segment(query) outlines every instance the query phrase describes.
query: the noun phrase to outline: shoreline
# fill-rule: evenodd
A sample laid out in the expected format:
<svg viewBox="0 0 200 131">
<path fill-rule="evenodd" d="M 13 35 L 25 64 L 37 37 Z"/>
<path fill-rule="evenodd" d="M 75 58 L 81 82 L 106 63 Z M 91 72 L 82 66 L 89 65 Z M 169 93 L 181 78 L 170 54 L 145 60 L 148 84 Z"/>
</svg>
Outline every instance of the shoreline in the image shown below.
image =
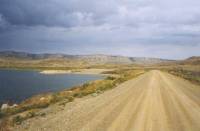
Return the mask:
<svg viewBox="0 0 200 131">
<path fill-rule="evenodd" d="M 80 75 L 78 74 L 82 75 L 80 74 L 85 75 L 96 75 L 103 76 L 105 77 L 109 75 L 110 74 L 100 74 L 104 71 L 109 71 L 106 69 L 80 69 L 76 70 L 78 69 L 74 70 L 76 69 L 72 70 L 29 70 L 19 69 L 15 69 L 11 68 L 13 69 L 6 68 L 6 69 L 5 68 L 3 69 L 1 70 L 16 70 L 19 71 L 17 70 L 22 71 L 33 71 L 37 72 L 41 74 L 47 75 L 66 74 L 75 74 Z M 14 104 L 19 104 L 25 100 L 26 100 L 37 95 L 47 94 L 45 93 L 38 93 L 38 94 L 31 96 L 21 101 L 17 102 L 13 102 L 9 101 L 5 102 L 0 102 L 0 108 L 1 110 L 1 106 L 4 104 L 9 104 L 9 106 Z M 81 86 L 79 85 L 74 85 L 76 86 L 72 86 L 68 88 L 62 90 L 70 89 L 74 88 L 72 87 Z M 49 93 L 55 93 L 53 92 L 46 92 Z M 85 84 L 85 82 L 83 83 L 80 85 Z M 94 80 L 90 81 L 91 82 Z"/>
<path fill-rule="evenodd" d="M 25 71 L 35 71 L 41 74 L 49 75 L 64 74 L 84 74 L 88 75 L 86 74 L 91 75 L 112 75 L 110 74 L 104 74 L 103 72 L 116 70 L 114 68 L 112 69 L 100 69 L 96 68 L 86 69 L 64 69 L 66 70 L 62 69 L 45 69 L 29 68 L 1 68 L 0 66 L 0 70 L 10 70 Z"/>
<path fill-rule="evenodd" d="M 40 74 L 52 75 L 57 74 L 67 74 L 71 73 L 71 70 L 66 71 L 64 70 L 42 70 L 44 71 L 39 71 Z"/>
<path fill-rule="evenodd" d="M 110 75 L 108 74 L 103 74 L 103 72 L 110 71 L 114 70 L 112 69 L 96 69 L 92 68 L 94 69 L 86 69 L 72 70 L 44 70 L 39 72 L 39 73 L 48 75 L 63 74 L 83 74 L 98 75 Z"/>
<path fill-rule="evenodd" d="M 82 75 L 80 74 L 85 75 L 97 75 L 106 77 L 107 76 L 112 76 L 112 74 L 100 74 L 103 73 L 105 71 L 110 71 L 110 69 L 81 69 L 77 70 L 42 70 L 44 71 L 40 70 L 33 70 L 31 71 L 35 71 L 41 74 L 47 75 L 66 74 L 77 74 L 78 76 L 78 74 Z M 46 93 L 40 93 L 35 95 L 34 95 L 27 98 L 19 102 L 4 102 L 0 103 L 0 108 L 1 110 L 1 106 L 4 104 L 8 104 L 8 106 L 15 104 L 19 104 L 24 101 L 31 98 L 32 97 L 39 95 L 43 95 L 46 94 Z M 69 89 L 69 90 L 73 88 L 74 87 L 79 86 L 81 85 L 75 85 L 77 86 L 73 86 L 65 89 L 63 90 Z M 6 70 L 15 70 L 15 69 L 3 69 Z M 49 93 L 55 93 L 53 92 L 47 92 L 47 95 Z M 92 81 L 94 80 L 90 81 L 90 82 L 94 82 Z M 82 83 L 85 84 L 85 83 L 86 82 Z M 16 71 L 17 70 L 19 69 L 16 69 Z M 27 70 L 30 71 L 32 70 Z M 23 69 L 22 71 L 24 71 Z"/>
</svg>

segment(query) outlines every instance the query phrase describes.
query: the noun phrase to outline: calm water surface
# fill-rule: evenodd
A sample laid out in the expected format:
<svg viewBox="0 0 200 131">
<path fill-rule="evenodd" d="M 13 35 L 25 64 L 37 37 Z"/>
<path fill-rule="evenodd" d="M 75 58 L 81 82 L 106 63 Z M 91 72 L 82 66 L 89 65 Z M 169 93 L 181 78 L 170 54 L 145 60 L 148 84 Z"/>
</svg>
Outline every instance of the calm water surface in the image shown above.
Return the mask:
<svg viewBox="0 0 200 131">
<path fill-rule="evenodd" d="M 40 74 L 39 72 L 35 71 L 31 71 L 11 70 L 0 70 L 0 104 L 7 102 L 17 103 L 31 96 L 42 93 L 58 91 L 64 89 L 69 88 L 73 86 L 82 84 L 86 82 L 103 78 L 103 76 L 97 75 L 93 75 L 73 74 L 58 74 L 52 75 Z"/>
</svg>

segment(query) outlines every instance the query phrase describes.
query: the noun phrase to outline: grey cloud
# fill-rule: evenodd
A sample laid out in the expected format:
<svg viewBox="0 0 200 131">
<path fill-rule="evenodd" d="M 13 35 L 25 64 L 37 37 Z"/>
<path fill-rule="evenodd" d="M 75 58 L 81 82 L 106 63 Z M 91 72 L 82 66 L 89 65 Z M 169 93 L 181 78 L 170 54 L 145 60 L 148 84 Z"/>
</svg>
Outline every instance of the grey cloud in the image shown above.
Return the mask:
<svg viewBox="0 0 200 131">
<path fill-rule="evenodd" d="M 0 29 L 5 27 L 9 24 L 8 23 L 5 19 L 1 13 L 0 16 Z"/>
<path fill-rule="evenodd" d="M 127 26 L 125 25 L 133 26 L 133 28 L 142 26 L 141 23 L 162 24 L 169 24 L 169 26 L 177 24 L 195 24 L 200 22 L 199 16 L 200 16 L 199 8 L 200 2 L 191 2 L 189 3 L 185 0 L 165 1 L 161 2 L 157 0 L 154 1 L 150 0 L 138 0 L 134 1 L 130 0 L 121 1 L 117 0 L 104 0 L 100 1 L 86 0 L 50 0 L 46 1 L 42 0 L 5 0 L 1 0 L 0 7 L 0 12 L 6 20 L 10 23 L 14 25 L 20 25 L 33 26 L 37 25 L 50 26 L 61 26 L 65 27 L 86 26 L 108 24 L 114 24 L 122 26 Z"/>
<path fill-rule="evenodd" d="M 115 3 L 111 1 L 105 2 L 107 1 L 98 1 L 84 0 L 86 1 L 78 0 L 59 0 L 61 1 L 54 0 L 50 0 L 46 1 L 42 0 L 14 0 L 16 1 L 10 0 L 2 0 L 0 3 L 0 13 L 5 17 L 7 21 L 14 25 L 23 25 L 32 26 L 36 25 L 53 26 L 63 26 L 67 27 L 83 25 L 90 25 L 96 23 L 94 22 L 99 23 L 98 21 L 103 21 L 102 19 L 107 15 L 113 13 L 114 4 Z"/>
<path fill-rule="evenodd" d="M 0 49 L 15 49 L 32 51 L 37 52 L 51 52 L 78 53 L 109 53 L 138 56 L 143 56 L 148 55 L 157 56 L 162 55 L 162 57 L 174 57 L 171 54 L 177 55 L 177 58 L 179 58 L 194 54 L 194 55 L 198 54 L 196 49 L 200 49 L 200 22 L 200 13 L 199 9 L 200 5 L 200 0 L 169 0 L 167 1 L 155 0 L 101 0 L 97 1 L 93 0 L 0 0 Z M 177 51 L 172 50 L 165 51 L 166 48 L 173 48 Z M 176 54 L 178 51 L 181 54 Z"/>
</svg>

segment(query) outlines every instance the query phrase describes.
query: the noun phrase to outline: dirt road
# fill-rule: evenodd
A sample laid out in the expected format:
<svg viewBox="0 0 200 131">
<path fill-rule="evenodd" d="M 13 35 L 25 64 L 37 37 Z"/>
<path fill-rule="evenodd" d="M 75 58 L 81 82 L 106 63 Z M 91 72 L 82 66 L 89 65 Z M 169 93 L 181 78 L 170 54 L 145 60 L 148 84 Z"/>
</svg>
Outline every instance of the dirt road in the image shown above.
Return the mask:
<svg viewBox="0 0 200 131">
<path fill-rule="evenodd" d="M 200 87 L 192 84 L 189 82 L 169 74 L 158 71 L 151 71 L 134 79 L 126 82 L 113 89 L 106 92 L 96 97 L 89 97 L 75 100 L 74 102 L 67 104 L 59 111 L 50 113 L 44 117 L 37 117 L 24 122 L 21 126 L 17 127 L 18 130 L 45 131 L 200 131 Z"/>
</svg>

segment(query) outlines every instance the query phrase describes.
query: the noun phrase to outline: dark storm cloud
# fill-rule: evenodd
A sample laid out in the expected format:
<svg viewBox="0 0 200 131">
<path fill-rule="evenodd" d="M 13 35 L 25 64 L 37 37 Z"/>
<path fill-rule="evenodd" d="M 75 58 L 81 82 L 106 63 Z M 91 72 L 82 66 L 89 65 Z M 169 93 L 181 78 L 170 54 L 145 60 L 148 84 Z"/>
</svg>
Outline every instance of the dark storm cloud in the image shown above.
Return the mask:
<svg viewBox="0 0 200 131">
<path fill-rule="evenodd" d="M 8 49 L 38 52 L 58 52 L 79 54 L 104 53 L 138 56 L 148 56 L 168 58 L 183 58 L 192 55 L 200 55 L 199 51 L 200 49 L 200 13 L 199 9 L 200 5 L 200 0 L 169 0 L 167 1 L 155 0 L 98 0 L 100 1 L 91 0 L 0 0 L 0 50 Z"/>
<path fill-rule="evenodd" d="M 37 25 L 52 26 L 64 26 L 68 27 L 72 26 L 93 24 L 94 23 L 99 24 L 97 23 L 103 22 L 102 18 L 104 18 L 106 13 L 107 15 L 111 14 L 116 10 L 111 9 L 115 7 L 111 6 L 108 6 L 112 4 L 113 3 L 109 1 L 107 2 L 103 1 L 103 2 L 99 1 L 83 0 L 85 1 L 79 0 L 13 0 L 1 0 L 0 5 L 0 11 L 3 16 L 10 24 L 17 25 L 22 25 L 33 26 Z"/>
<path fill-rule="evenodd" d="M 0 5 L 0 12 L 2 17 L 11 24 L 16 25 L 22 25 L 33 26 L 37 25 L 52 26 L 63 26 L 67 27 L 84 25 L 105 24 L 103 23 L 122 25 L 128 25 L 130 26 L 144 24 L 158 24 L 162 25 L 181 24 L 199 24 L 200 21 L 199 16 L 200 16 L 199 7 L 200 2 L 196 0 L 191 1 L 185 0 L 180 1 L 180 0 L 161 2 L 157 0 L 152 1 L 148 0 L 137 0 L 133 1 L 129 0 L 122 1 L 114 0 L 104 0 L 100 1 L 86 0 L 27 0 L 1 0 Z"/>
</svg>

